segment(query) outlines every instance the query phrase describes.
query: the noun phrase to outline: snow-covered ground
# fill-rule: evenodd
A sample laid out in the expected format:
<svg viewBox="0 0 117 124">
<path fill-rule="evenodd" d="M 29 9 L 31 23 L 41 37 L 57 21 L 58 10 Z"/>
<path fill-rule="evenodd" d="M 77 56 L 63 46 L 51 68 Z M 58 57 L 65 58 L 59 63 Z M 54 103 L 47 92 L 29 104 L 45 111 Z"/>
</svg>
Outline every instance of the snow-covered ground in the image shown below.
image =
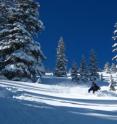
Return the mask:
<svg viewBox="0 0 117 124">
<path fill-rule="evenodd" d="M 108 90 L 108 83 L 104 82 L 99 82 L 99 85 L 101 85 L 101 91 L 98 92 L 94 94 L 90 93 L 90 94 L 87 92 L 89 87 L 85 86 L 77 85 L 73 85 L 67 84 L 63 82 L 63 85 L 59 84 L 58 86 L 55 82 L 55 84 L 44 84 L 20 82 L 1 80 L 0 81 L 0 124 L 87 124 L 93 123 L 96 124 L 115 124 L 117 120 L 117 92 L 113 92 Z"/>
</svg>

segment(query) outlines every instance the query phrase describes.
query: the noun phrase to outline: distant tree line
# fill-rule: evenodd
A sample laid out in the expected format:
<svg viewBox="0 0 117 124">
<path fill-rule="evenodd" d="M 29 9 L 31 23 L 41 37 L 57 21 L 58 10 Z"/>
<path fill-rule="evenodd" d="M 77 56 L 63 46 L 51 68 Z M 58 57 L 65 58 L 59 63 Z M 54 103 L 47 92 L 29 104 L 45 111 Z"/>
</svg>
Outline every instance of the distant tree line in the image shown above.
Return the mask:
<svg viewBox="0 0 117 124">
<path fill-rule="evenodd" d="M 95 81 L 99 78 L 99 74 L 98 73 L 99 69 L 97 61 L 97 58 L 94 50 L 91 50 L 90 52 L 89 63 L 87 63 L 85 55 L 82 55 L 82 57 L 80 62 L 80 66 L 79 69 L 76 62 L 74 62 L 71 68 L 71 72 L 69 73 L 71 73 L 72 81 L 75 82 L 81 82 L 79 83 L 83 82 L 85 83 L 89 81 Z M 55 76 L 60 77 L 66 77 L 67 75 L 67 64 L 68 60 L 66 59 L 65 50 L 65 46 L 63 38 L 61 37 L 58 43 L 57 50 L 56 61 L 56 65 L 54 73 Z"/>
</svg>

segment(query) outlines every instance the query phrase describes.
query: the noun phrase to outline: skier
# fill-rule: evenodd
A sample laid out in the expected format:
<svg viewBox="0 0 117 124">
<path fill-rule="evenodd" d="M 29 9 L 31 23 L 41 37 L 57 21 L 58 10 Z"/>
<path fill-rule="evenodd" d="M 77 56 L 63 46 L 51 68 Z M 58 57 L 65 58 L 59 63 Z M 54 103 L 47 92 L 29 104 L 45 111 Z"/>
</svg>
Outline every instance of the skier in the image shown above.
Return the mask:
<svg viewBox="0 0 117 124">
<path fill-rule="evenodd" d="M 101 89 L 97 84 L 93 81 L 91 86 L 88 91 L 90 94 L 90 91 L 93 91 L 93 94 L 97 91 Z"/>
</svg>

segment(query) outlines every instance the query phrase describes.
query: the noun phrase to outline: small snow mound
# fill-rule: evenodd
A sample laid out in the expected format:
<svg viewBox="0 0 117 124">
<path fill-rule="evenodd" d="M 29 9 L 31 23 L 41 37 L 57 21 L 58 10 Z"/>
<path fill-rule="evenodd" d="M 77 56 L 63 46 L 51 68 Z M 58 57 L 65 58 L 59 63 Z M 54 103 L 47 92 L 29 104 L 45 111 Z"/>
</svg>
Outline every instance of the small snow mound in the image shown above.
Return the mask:
<svg viewBox="0 0 117 124">
<path fill-rule="evenodd" d="M 104 90 L 102 91 L 100 91 L 95 94 L 99 97 L 117 97 L 117 93 L 112 91 Z"/>
<path fill-rule="evenodd" d="M 14 94 L 7 89 L 2 87 L 0 87 L 0 97 L 3 98 L 5 97 L 6 98 L 12 97 L 13 95 Z"/>
</svg>

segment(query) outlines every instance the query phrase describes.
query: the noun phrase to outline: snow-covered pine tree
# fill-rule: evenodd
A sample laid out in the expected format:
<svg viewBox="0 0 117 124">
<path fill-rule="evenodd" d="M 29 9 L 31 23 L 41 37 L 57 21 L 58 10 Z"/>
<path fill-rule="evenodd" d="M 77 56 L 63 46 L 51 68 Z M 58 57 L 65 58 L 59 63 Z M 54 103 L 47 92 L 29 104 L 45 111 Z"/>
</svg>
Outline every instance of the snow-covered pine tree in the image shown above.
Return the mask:
<svg viewBox="0 0 117 124">
<path fill-rule="evenodd" d="M 96 55 L 94 50 L 92 49 L 90 53 L 90 57 L 89 70 L 89 75 L 90 81 L 94 81 L 99 78 L 98 69 L 97 60 Z"/>
<path fill-rule="evenodd" d="M 117 68 L 115 63 L 112 63 L 110 70 L 111 70 L 111 73 L 116 73 L 117 72 Z"/>
<path fill-rule="evenodd" d="M 116 83 L 116 81 L 115 83 L 111 74 L 109 84 L 109 90 L 114 91 L 116 91 L 115 87 Z"/>
<path fill-rule="evenodd" d="M 87 71 L 88 67 L 87 69 L 86 59 L 85 55 L 82 55 L 82 56 L 80 64 L 79 72 L 80 76 L 79 79 L 81 83 L 86 83 L 88 80 L 88 69 Z"/>
<path fill-rule="evenodd" d="M 77 84 L 79 80 L 78 73 L 78 68 L 77 63 L 74 63 L 72 66 L 71 70 L 71 74 L 72 80 L 73 82 L 77 82 Z"/>
<path fill-rule="evenodd" d="M 60 39 L 58 43 L 57 51 L 57 55 L 56 66 L 55 70 L 54 75 L 58 77 L 65 77 L 67 75 L 67 71 L 66 67 L 67 61 L 65 53 L 65 47 L 63 37 L 60 37 Z"/>
<path fill-rule="evenodd" d="M 102 73 L 98 76 L 100 76 L 100 81 L 104 81 L 103 74 Z"/>
<path fill-rule="evenodd" d="M 110 64 L 109 62 L 106 62 L 104 66 L 104 72 L 109 73 L 110 73 L 110 69 L 111 71 L 110 67 L 111 69 Z"/>
<path fill-rule="evenodd" d="M 115 56 L 111 59 L 117 61 L 117 53 L 116 55 L 117 51 L 117 42 L 115 42 L 112 47 L 113 47 L 113 51 L 115 54 Z M 113 38 L 112 36 L 113 40 L 117 41 L 117 22 L 114 27 L 115 27 L 114 34 Z"/>
<path fill-rule="evenodd" d="M 31 82 L 36 80 L 36 76 L 41 74 L 45 72 L 43 67 L 42 60 L 45 58 L 42 51 L 41 52 L 40 44 L 34 40 L 34 38 L 43 28 L 43 24 L 39 19 L 39 14 L 38 12 L 39 4 L 35 2 L 32 0 L 0 0 L 0 76 L 4 76 L 8 79 L 13 80 L 20 80 L 25 81 L 30 80 Z"/>
</svg>

